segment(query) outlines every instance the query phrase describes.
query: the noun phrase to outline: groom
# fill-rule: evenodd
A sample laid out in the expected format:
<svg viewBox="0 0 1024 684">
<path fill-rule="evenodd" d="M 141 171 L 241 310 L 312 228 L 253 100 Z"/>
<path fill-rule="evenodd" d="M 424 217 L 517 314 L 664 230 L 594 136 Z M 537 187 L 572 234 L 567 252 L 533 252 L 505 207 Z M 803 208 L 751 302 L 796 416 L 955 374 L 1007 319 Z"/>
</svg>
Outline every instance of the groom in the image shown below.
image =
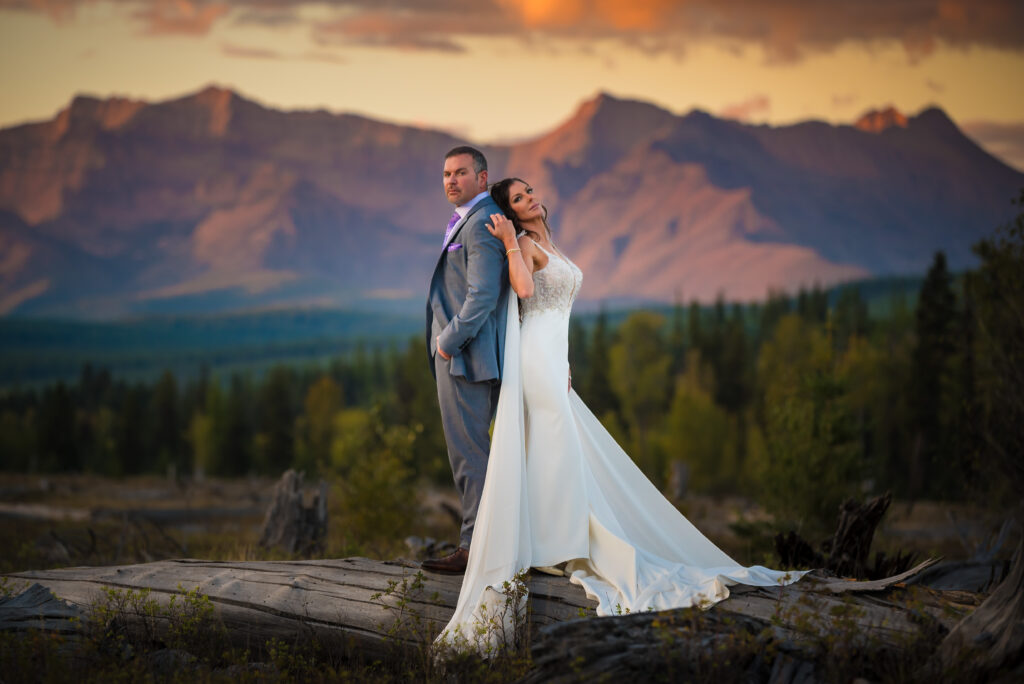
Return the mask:
<svg viewBox="0 0 1024 684">
<path fill-rule="evenodd" d="M 487 192 L 487 162 L 481 151 L 462 145 L 446 153 L 443 168 L 443 185 L 447 200 L 455 206 L 444 233 L 443 245 L 430 283 L 426 311 L 427 348 L 436 381 L 442 421 L 455 484 L 461 500 L 463 519 L 458 550 L 446 557 L 424 561 L 422 568 L 439 572 L 464 573 L 478 506 L 482 493 L 489 451 L 489 425 L 495 413 L 500 387 L 509 281 L 504 244 L 486 229 L 490 215 L 501 211 Z"/>
</svg>

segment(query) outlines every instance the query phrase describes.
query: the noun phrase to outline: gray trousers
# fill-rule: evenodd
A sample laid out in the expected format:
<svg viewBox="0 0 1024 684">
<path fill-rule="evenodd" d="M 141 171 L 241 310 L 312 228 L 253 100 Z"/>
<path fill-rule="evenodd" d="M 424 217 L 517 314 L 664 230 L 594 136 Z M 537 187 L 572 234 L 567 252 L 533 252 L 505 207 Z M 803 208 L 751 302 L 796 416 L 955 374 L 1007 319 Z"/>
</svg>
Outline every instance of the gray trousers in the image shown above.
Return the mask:
<svg viewBox="0 0 1024 684">
<path fill-rule="evenodd" d="M 443 427 L 456 489 L 460 497 L 463 517 L 459 545 L 468 549 L 472 536 L 479 502 L 482 495 L 490 447 L 489 429 L 496 410 L 501 386 L 499 381 L 469 382 L 463 377 L 449 375 L 449 362 L 436 353 L 434 359 L 439 403 Z"/>
</svg>

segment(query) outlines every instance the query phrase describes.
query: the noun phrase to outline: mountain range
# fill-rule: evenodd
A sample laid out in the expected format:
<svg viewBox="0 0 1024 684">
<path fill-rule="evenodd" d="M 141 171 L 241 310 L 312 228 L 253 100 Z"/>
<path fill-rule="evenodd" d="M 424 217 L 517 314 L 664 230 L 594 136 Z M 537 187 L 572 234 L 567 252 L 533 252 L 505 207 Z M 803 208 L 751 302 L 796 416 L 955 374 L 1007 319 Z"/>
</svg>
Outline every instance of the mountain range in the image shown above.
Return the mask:
<svg viewBox="0 0 1024 684">
<path fill-rule="evenodd" d="M 188 96 L 158 103 L 78 96 L 52 120 L 0 129 L 0 315 L 114 318 L 137 314 L 217 312 L 302 306 L 419 311 L 451 211 L 441 190 L 442 154 L 463 141 L 445 132 L 393 124 L 351 114 L 272 110 L 224 88 L 209 87 Z M 891 109 L 867 113 L 851 126 L 811 121 L 785 126 L 750 125 L 699 111 L 678 115 L 653 105 L 601 94 L 583 103 L 570 118 L 551 132 L 514 144 L 481 146 L 489 160 L 491 181 L 510 174 L 529 180 L 547 205 L 554 240 L 585 272 L 581 303 L 760 298 L 769 290 L 833 283 L 880 275 L 921 273 L 940 248 L 955 270 L 972 264 L 971 246 L 1013 215 L 1010 200 L 1024 184 L 1024 175 L 980 149 L 940 108 L 928 108 L 910 117 Z"/>
</svg>

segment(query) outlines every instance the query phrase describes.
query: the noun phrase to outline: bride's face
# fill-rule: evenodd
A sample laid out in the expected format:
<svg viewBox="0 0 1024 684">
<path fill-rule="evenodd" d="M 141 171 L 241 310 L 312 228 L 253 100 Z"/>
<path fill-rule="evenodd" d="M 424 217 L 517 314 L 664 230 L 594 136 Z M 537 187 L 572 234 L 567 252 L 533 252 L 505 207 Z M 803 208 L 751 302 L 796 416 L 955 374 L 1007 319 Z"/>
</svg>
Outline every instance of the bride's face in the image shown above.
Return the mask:
<svg viewBox="0 0 1024 684">
<path fill-rule="evenodd" d="M 544 216 L 544 210 L 539 198 L 534 192 L 532 187 L 520 181 L 514 181 L 509 188 L 509 203 L 512 210 L 520 222 L 528 222 Z"/>
</svg>

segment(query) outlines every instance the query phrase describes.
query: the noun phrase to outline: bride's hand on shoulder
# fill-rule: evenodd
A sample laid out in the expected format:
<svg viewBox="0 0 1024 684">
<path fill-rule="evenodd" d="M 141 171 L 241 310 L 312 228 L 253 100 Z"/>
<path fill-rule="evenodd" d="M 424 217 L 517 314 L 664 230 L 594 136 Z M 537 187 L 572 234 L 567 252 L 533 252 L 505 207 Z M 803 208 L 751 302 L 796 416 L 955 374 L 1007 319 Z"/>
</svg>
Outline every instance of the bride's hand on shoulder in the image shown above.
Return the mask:
<svg viewBox="0 0 1024 684">
<path fill-rule="evenodd" d="M 491 222 L 486 224 L 486 228 L 492 235 L 502 241 L 506 246 L 510 245 L 514 247 L 516 244 L 516 232 L 512 222 L 503 214 L 497 213 L 490 216 Z"/>
</svg>

